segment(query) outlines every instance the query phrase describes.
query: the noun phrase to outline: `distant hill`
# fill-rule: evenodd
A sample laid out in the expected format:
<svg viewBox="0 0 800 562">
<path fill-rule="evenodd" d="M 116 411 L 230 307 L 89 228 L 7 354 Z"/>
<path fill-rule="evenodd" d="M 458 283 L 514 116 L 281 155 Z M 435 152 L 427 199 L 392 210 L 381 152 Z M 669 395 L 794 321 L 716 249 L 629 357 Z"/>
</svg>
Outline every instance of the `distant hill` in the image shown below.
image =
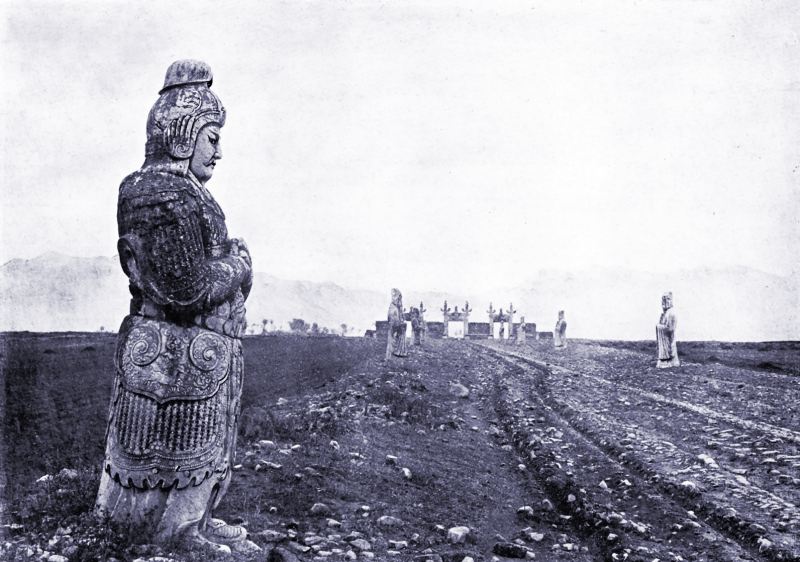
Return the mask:
<svg viewBox="0 0 800 562">
<path fill-rule="evenodd" d="M 79 331 L 116 330 L 129 307 L 128 284 L 116 257 L 79 258 L 49 253 L 30 260 L 14 259 L 0 266 L 0 331 Z M 374 328 L 375 320 L 384 318 L 388 309 L 390 288 L 380 291 L 347 289 L 330 282 L 320 283 L 282 279 L 256 272 L 250 297 L 247 302 L 247 318 L 253 329 L 260 333 L 262 319 L 272 320 L 271 328 L 289 330 L 289 320 L 299 318 L 339 332 L 342 323 L 349 327 L 348 335 L 362 335 L 366 329 Z M 433 292 L 407 292 L 406 307 L 424 300 L 428 309 L 437 309 L 447 296 Z M 434 318 L 429 310 L 428 317 Z"/>
<path fill-rule="evenodd" d="M 751 269 L 740 267 L 723 269 L 701 269 L 664 274 L 599 269 L 575 272 L 545 271 L 519 286 L 495 291 L 492 295 L 469 295 L 474 320 L 484 322 L 489 301 L 498 309 L 513 301 L 515 309 L 541 330 L 551 330 L 559 309 L 565 309 L 569 336 L 610 339 L 648 339 L 654 336 L 654 325 L 660 313 L 660 293 L 672 289 L 679 317 L 679 339 L 745 341 L 800 339 L 800 284 L 797 277 L 779 277 Z M 0 330 L 60 331 L 65 330 L 116 330 L 128 308 L 127 282 L 115 257 L 78 258 L 49 253 L 30 260 L 13 259 L 0 267 Z M 379 290 L 349 289 L 336 284 L 281 279 L 257 272 L 247 309 L 252 328 L 259 331 L 262 319 L 272 320 L 271 327 L 287 329 L 292 317 L 337 330 L 343 322 L 351 328 L 350 335 L 361 335 L 387 314 L 390 287 Z M 463 306 L 466 296 L 439 292 L 404 290 L 406 307 L 424 300 L 429 320 L 440 320 L 443 299 L 448 298 L 450 306 Z"/>
</svg>

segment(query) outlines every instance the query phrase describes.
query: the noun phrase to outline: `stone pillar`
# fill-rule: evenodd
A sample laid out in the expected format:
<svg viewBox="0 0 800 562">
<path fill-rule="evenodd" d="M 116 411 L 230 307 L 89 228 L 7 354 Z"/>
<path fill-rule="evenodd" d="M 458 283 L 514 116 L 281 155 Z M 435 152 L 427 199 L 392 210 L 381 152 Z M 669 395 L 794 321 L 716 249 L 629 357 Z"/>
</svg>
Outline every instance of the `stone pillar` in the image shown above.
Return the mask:
<svg viewBox="0 0 800 562">
<path fill-rule="evenodd" d="M 513 307 L 513 303 L 510 303 L 508 310 L 508 338 L 509 340 L 514 338 L 514 313 L 517 312 Z"/>
<path fill-rule="evenodd" d="M 469 306 L 469 301 L 465 301 L 463 321 L 464 323 L 464 338 L 468 338 L 469 334 L 469 315 L 472 310 Z"/>
<path fill-rule="evenodd" d="M 494 335 L 493 334 L 493 327 L 494 319 L 496 311 L 494 310 L 491 301 L 489 307 L 490 308 L 486 311 L 489 318 L 489 339 L 493 339 Z"/>
<path fill-rule="evenodd" d="M 450 309 L 446 300 L 445 299 L 443 307 L 439 310 L 443 313 L 443 338 L 447 338 L 448 328 L 449 317 Z"/>
</svg>

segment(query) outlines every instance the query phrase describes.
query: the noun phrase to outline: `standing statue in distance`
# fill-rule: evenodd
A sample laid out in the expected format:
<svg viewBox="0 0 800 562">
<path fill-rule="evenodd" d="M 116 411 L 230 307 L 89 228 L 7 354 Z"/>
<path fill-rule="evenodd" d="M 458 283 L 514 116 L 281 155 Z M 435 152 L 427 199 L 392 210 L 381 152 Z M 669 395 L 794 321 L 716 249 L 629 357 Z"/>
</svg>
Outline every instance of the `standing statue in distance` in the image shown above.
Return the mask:
<svg viewBox="0 0 800 562">
<path fill-rule="evenodd" d="M 520 322 L 517 328 L 516 337 L 516 345 L 525 345 L 526 341 L 526 325 L 524 316 L 520 316 Z"/>
<path fill-rule="evenodd" d="M 662 295 L 662 313 L 656 328 L 658 355 L 657 368 L 663 368 L 676 367 L 680 366 L 680 361 L 678 357 L 675 333 L 677 325 L 677 318 L 673 306 L 673 298 L 671 292 L 667 292 Z"/>
<path fill-rule="evenodd" d="M 416 346 L 420 346 L 422 343 L 422 327 L 420 309 L 415 307 L 411 307 L 410 312 L 413 337 L 413 344 Z"/>
<path fill-rule="evenodd" d="M 117 522 L 145 529 L 153 542 L 181 539 L 224 553 L 259 551 L 242 526 L 230 525 L 210 515 L 225 494 L 232 476 L 243 373 L 242 336 L 246 328 L 244 303 L 252 284 L 251 257 L 243 240 L 229 237 L 224 214 L 206 186 L 220 157 L 220 130 L 225 122 L 225 109 L 211 88 L 213 74 L 206 63 L 186 59 L 174 63 L 167 70 L 164 85 L 148 116 L 145 164 L 120 183 L 117 208 L 119 258 L 132 295 L 129 312 L 119 330 L 114 361 L 116 370 L 106 437 L 105 457 L 96 504 L 97 513 Z"/>
<path fill-rule="evenodd" d="M 422 301 L 421 302 L 418 310 L 419 314 L 419 325 L 420 329 L 419 334 L 419 345 L 424 345 L 426 339 L 427 333 L 427 323 L 425 319 L 425 314 L 426 310 Z"/>
<path fill-rule="evenodd" d="M 564 311 L 560 310 L 558 313 L 558 319 L 555 326 L 553 334 L 554 346 L 557 349 L 563 349 L 567 347 L 566 331 L 567 325 L 564 315 Z"/>
<path fill-rule="evenodd" d="M 387 316 L 389 328 L 387 346 L 385 360 L 388 361 L 392 356 L 399 357 L 407 357 L 406 338 L 406 324 L 403 311 L 402 294 L 398 289 L 394 288 L 391 291 L 391 303 L 389 307 Z"/>
</svg>

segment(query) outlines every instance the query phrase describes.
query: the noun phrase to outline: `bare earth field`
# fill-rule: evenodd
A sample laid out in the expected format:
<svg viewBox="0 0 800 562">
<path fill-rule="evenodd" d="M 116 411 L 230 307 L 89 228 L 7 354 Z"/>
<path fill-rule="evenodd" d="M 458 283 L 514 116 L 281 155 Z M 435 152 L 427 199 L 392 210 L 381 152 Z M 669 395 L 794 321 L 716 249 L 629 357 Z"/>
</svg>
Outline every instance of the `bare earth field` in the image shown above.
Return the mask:
<svg viewBox="0 0 800 562">
<path fill-rule="evenodd" d="M 514 559 L 668 561 L 800 560 L 800 343 L 734 344 L 711 342 L 678 343 L 684 366 L 667 372 L 654 369 L 654 342 L 574 342 L 558 353 L 546 341 L 517 346 L 490 342 L 433 341 L 394 363 L 383 363 L 384 342 L 366 339 L 266 336 L 245 338 L 246 377 L 235 477 L 218 516 L 245 525 L 264 551 L 247 560 L 422 560 L 445 561 Z M 134 530 L 115 528 L 93 518 L 91 509 L 98 481 L 109 396 L 114 336 L 99 334 L 7 334 L 0 336 L 5 406 L 0 412 L 5 441 L 0 441 L 0 486 L 5 482 L 5 513 L 0 509 L 0 560 L 212 560 L 216 557 L 174 545 L 143 545 Z M 447 531 L 458 526 L 470 529 L 464 537 Z"/>
</svg>

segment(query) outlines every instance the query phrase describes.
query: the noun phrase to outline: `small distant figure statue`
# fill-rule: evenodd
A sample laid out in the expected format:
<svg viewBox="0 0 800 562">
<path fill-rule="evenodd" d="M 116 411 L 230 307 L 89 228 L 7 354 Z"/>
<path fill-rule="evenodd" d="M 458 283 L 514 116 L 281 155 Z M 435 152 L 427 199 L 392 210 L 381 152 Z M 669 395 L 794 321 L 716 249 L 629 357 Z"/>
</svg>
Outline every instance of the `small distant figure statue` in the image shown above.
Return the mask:
<svg viewBox="0 0 800 562">
<path fill-rule="evenodd" d="M 418 312 L 419 310 L 420 337 L 420 341 L 419 345 L 424 345 L 427 334 L 427 325 L 424 314 L 425 314 L 426 310 L 424 307 L 424 304 L 421 300 Z"/>
<path fill-rule="evenodd" d="M 413 344 L 417 346 L 421 345 L 421 334 L 420 313 L 418 308 L 412 307 L 410 311 L 411 322 L 413 338 Z"/>
<path fill-rule="evenodd" d="M 391 292 L 392 300 L 388 310 L 387 316 L 389 327 L 387 346 L 385 360 L 389 361 L 392 356 L 399 357 L 407 357 L 406 338 L 406 324 L 403 312 L 402 293 L 394 287 Z"/>
<path fill-rule="evenodd" d="M 517 327 L 516 340 L 516 345 L 525 345 L 526 341 L 526 332 L 525 334 L 526 325 L 524 316 L 521 316 L 519 326 Z"/>
<path fill-rule="evenodd" d="M 567 323 L 564 316 L 565 314 L 563 310 L 558 312 L 558 319 L 553 332 L 554 347 L 557 349 L 563 349 L 567 347 L 566 331 Z"/>
<path fill-rule="evenodd" d="M 672 292 L 667 292 L 662 295 L 662 313 L 656 328 L 658 355 L 657 368 L 667 368 L 680 366 L 680 362 L 678 357 L 675 333 L 677 325 L 677 318 L 673 306 L 673 299 Z"/>
</svg>

